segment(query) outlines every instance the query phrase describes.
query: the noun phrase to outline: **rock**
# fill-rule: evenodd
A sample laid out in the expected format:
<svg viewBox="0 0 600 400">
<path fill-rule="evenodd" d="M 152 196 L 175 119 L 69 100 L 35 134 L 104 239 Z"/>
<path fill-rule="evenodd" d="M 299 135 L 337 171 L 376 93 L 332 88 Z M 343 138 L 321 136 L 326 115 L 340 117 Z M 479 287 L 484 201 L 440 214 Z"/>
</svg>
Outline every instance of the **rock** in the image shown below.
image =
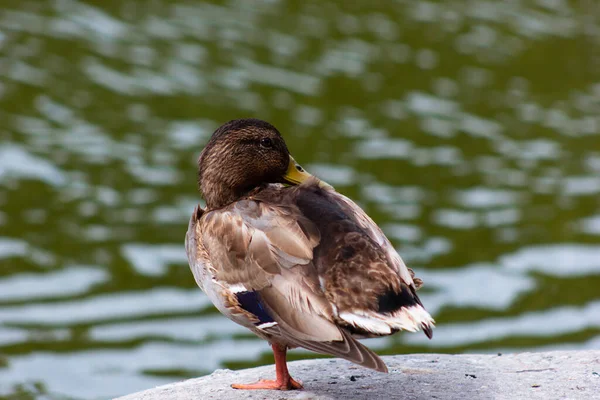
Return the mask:
<svg viewBox="0 0 600 400">
<path fill-rule="evenodd" d="M 430 354 L 403 355 L 383 357 L 391 373 L 384 374 L 362 368 L 342 360 L 324 359 L 299 361 L 288 364 L 291 375 L 304 383 L 304 391 L 240 391 L 229 388 L 231 383 L 247 383 L 262 379 L 274 379 L 274 366 L 268 366 L 237 371 L 219 370 L 208 376 L 175 383 L 122 397 L 118 400 L 176 400 L 241 399 L 354 399 L 438 399 L 449 400 L 494 399 L 498 400 L 533 399 L 600 399 L 600 351 L 572 351 L 487 355 L 470 354 L 460 355 Z"/>
</svg>

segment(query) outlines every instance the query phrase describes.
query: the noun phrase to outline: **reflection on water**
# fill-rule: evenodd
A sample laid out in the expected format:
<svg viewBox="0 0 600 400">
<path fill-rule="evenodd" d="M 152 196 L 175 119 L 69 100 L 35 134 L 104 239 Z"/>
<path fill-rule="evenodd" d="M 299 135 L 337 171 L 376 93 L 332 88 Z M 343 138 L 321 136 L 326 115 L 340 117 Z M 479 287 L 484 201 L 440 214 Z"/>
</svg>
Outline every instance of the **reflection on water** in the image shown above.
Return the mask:
<svg viewBox="0 0 600 400">
<path fill-rule="evenodd" d="M 600 63 L 596 54 L 600 44 L 600 8 L 593 2 L 540 1 L 536 2 L 453 2 L 399 1 L 389 4 L 333 2 L 231 1 L 225 5 L 175 0 L 156 0 L 142 7 L 136 2 L 56 1 L 5 1 L 0 11 L 0 306 L 0 397 L 29 394 L 35 398 L 106 398 L 225 368 L 269 363 L 267 345 L 219 315 L 196 287 L 185 261 L 183 238 L 191 211 L 198 202 L 194 160 L 214 128 L 228 119 L 250 115 L 266 119 L 278 126 L 299 161 L 365 207 L 395 243 L 405 260 L 425 281 L 422 298 L 439 323 L 433 341 L 409 333 L 369 341 L 380 353 L 498 351 L 600 347 Z"/>
</svg>

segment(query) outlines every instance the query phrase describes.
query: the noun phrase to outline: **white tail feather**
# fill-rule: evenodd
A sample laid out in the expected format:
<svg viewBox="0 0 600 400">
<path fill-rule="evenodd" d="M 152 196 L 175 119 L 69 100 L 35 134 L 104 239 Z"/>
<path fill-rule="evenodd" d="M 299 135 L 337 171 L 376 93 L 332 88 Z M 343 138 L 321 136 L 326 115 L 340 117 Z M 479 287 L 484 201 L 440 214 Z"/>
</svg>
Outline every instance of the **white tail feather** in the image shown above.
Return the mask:
<svg viewBox="0 0 600 400">
<path fill-rule="evenodd" d="M 344 312 L 339 315 L 339 317 L 348 323 L 358 328 L 380 335 L 387 335 L 391 334 L 391 328 L 386 322 L 369 316 L 356 314 L 357 313 Z"/>
<path fill-rule="evenodd" d="M 424 328 L 432 328 L 435 322 L 428 312 L 420 305 L 415 305 L 408 307 L 403 307 L 391 315 L 386 315 L 371 311 L 357 310 L 353 312 L 344 312 L 339 315 L 340 318 L 349 324 L 377 335 L 385 335 L 390 334 L 392 329 L 397 330 L 404 330 L 414 332 L 418 331 Z"/>
</svg>

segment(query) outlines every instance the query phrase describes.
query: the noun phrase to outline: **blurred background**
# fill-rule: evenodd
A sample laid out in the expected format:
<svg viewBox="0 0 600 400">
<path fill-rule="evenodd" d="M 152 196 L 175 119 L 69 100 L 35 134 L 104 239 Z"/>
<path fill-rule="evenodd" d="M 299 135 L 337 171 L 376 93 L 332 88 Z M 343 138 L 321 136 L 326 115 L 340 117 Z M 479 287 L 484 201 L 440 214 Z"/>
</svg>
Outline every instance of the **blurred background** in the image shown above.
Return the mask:
<svg viewBox="0 0 600 400">
<path fill-rule="evenodd" d="M 268 345 L 217 313 L 196 285 L 188 268 L 183 243 L 189 217 L 197 202 L 195 160 L 214 129 L 229 119 L 252 116 L 268 120 L 280 128 L 298 162 L 361 204 L 386 232 L 410 267 L 426 282 L 420 297 L 439 323 L 431 342 L 423 334 L 403 334 L 366 342 L 381 354 L 424 352 L 495 352 L 600 348 L 600 3 L 594 0 L 432 1 L 233 1 L 151 0 L 145 1 L 2 0 L 0 8 L 0 397 L 26 399 L 102 399 L 209 373 L 218 368 L 240 368 L 273 362 Z M 316 357 L 306 352 L 293 351 L 289 358 Z"/>
</svg>

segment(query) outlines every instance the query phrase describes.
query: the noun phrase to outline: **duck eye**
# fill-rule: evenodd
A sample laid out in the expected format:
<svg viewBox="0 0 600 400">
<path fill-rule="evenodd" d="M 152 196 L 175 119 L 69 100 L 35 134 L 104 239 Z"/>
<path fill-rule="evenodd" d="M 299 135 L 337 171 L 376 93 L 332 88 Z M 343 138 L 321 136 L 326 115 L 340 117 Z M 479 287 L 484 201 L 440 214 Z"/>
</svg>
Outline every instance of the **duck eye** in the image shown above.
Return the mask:
<svg viewBox="0 0 600 400">
<path fill-rule="evenodd" d="M 269 148 L 273 147 L 273 143 L 271 139 L 269 138 L 262 138 L 260 142 L 261 146 L 268 148 Z"/>
</svg>

